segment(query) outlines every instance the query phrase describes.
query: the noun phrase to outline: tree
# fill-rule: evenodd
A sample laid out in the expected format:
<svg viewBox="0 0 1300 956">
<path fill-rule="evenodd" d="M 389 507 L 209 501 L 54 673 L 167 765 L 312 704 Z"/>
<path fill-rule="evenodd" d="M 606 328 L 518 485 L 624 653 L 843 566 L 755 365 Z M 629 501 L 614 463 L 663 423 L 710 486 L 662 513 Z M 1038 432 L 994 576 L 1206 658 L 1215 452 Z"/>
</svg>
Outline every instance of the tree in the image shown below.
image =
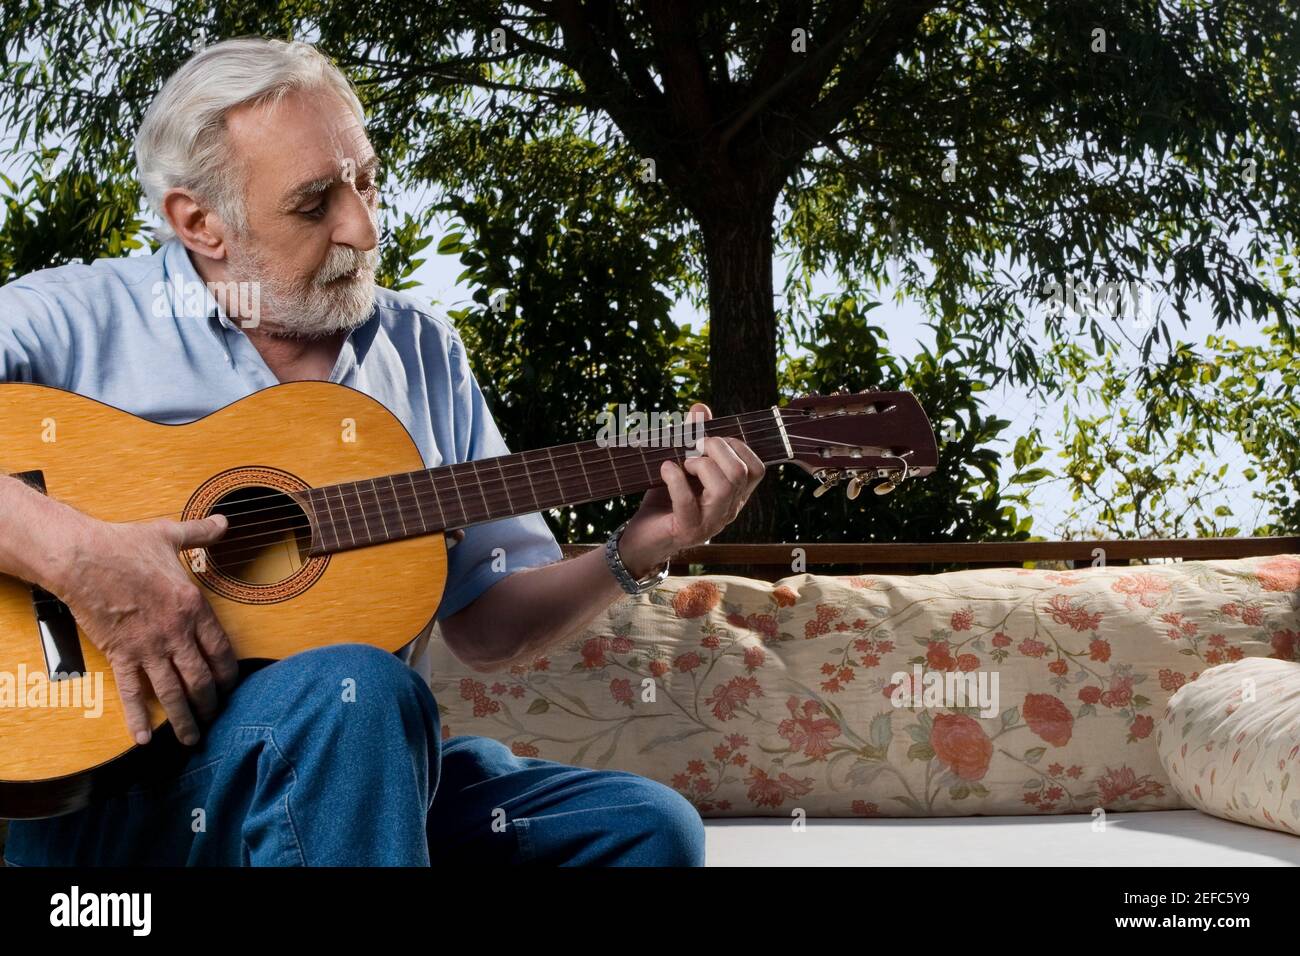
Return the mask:
<svg viewBox="0 0 1300 956">
<path fill-rule="evenodd" d="M 912 391 L 929 416 L 939 445 L 938 469 L 923 480 L 906 482 L 883 498 L 867 493 L 852 501 L 838 489 L 820 498 L 813 497 L 815 486 L 801 470 L 784 466 L 774 482 L 779 512 L 774 540 L 852 542 L 1026 540 L 1033 521 L 1022 512 L 1028 501 L 1024 490 L 1005 495 L 1000 491 L 1002 459 L 992 446 L 1011 422 L 984 414 L 980 395 L 988 385 L 967 375 L 968 349 L 939 328 L 936 347 L 903 361 L 889 350 L 883 330 L 870 324 L 870 312 L 880 304 L 845 294 L 835 296 L 818 296 L 799 303 L 782 338 L 787 359 L 781 367 L 782 393 L 790 397 L 816 392 L 827 394 L 838 388 Z M 1036 456 L 1019 454 L 1006 484 L 1014 489 L 1033 477 Z"/>
<path fill-rule="evenodd" d="M 1180 342 L 1174 347 L 1170 375 L 1178 387 L 1153 389 L 1112 351 L 1098 358 L 1076 347 L 1062 347 L 1047 357 L 1068 383 L 1061 440 L 1061 475 L 1044 475 L 1048 483 L 1063 482 L 1076 505 L 1061 517 L 1068 536 L 1138 537 L 1238 536 L 1250 520 L 1255 534 L 1293 535 L 1300 530 L 1300 449 L 1293 438 L 1300 429 L 1300 362 L 1278 326 L 1265 328 L 1266 345 L 1242 345 L 1223 335 L 1210 335 L 1202 347 Z M 1139 412 L 1150 407 L 1164 427 L 1156 430 Z"/>
<path fill-rule="evenodd" d="M 462 332 L 474 371 L 499 427 L 515 447 L 550 446 L 597 435 L 602 412 L 617 414 L 618 407 L 644 410 L 685 408 L 707 380 L 701 337 L 672 320 L 673 299 L 664 289 L 682 266 L 681 239 L 663 241 L 658 206 L 639 203 L 620 191 L 604 188 L 626 171 L 609 168 L 629 160 L 594 146 L 553 137 L 536 143 L 507 137 L 494 148 L 515 150 L 517 174 L 449 198 L 444 205 L 458 228 L 439 243 L 438 252 L 457 256 L 466 269 L 460 278 L 473 288 L 472 304 L 448 312 Z M 561 540 L 583 541 L 611 532 L 634 511 L 634 503 L 621 498 L 552 513 L 551 522 Z M 552 188 L 563 179 L 566 200 L 539 204 L 532 199 L 544 182 Z"/>
</svg>

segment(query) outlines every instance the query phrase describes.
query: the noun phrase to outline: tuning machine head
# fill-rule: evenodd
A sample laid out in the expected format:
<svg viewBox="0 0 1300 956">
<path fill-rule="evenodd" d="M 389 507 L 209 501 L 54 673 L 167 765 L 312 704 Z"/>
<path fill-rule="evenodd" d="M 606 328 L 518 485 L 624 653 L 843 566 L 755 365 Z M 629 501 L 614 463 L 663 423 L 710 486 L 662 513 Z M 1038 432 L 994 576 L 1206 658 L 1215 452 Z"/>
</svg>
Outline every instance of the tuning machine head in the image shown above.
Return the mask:
<svg viewBox="0 0 1300 956">
<path fill-rule="evenodd" d="M 878 496 L 887 495 L 909 476 L 905 469 L 901 472 L 890 470 L 876 470 L 874 476 L 862 471 L 850 470 L 846 473 L 849 477 L 846 487 L 847 498 L 852 501 L 858 498 L 862 490 L 873 477 L 883 479 L 872 487 L 872 492 Z M 844 473 L 840 473 L 834 480 L 826 483 L 816 490 L 815 494 L 819 496 L 842 479 Z"/>
<path fill-rule="evenodd" d="M 820 469 L 813 473 L 819 484 L 813 491 L 814 498 L 819 498 L 842 481 L 844 475 L 843 471 L 836 469 Z"/>
</svg>

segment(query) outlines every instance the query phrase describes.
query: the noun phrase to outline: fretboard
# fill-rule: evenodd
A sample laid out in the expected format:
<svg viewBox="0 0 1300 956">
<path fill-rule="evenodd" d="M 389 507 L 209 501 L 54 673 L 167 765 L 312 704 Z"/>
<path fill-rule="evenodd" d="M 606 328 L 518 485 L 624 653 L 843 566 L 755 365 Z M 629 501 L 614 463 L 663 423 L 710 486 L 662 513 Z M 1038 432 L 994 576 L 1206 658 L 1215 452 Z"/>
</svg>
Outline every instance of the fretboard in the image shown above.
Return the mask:
<svg viewBox="0 0 1300 956">
<path fill-rule="evenodd" d="M 666 459 L 681 463 L 691 454 L 694 442 L 682 441 L 669 429 L 650 431 L 643 443 L 634 445 L 589 441 L 310 489 L 303 495 L 314 519 L 312 553 L 325 554 L 471 526 L 502 518 L 634 494 L 663 484 L 658 470 Z M 788 448 L 774 411 L 766 415 L 752 413 L 713 419 L 704 426 L 704 435 L 741 438 L 766 464 L 789 460 Z"/>
</svg>

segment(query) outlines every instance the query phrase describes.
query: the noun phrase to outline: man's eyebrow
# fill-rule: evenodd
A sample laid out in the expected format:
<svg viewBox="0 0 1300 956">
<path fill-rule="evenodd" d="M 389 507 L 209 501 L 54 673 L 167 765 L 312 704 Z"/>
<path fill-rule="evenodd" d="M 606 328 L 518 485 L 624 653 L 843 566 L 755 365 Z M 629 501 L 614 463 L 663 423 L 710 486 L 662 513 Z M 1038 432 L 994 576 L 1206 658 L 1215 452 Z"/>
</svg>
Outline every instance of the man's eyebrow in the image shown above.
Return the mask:
<svg viewBox="0 0 1300 956">
<path fill-rule="evenodd" d="M 289 209 L 297 205 L 306 198 L 327 191 L 337 178 L 331 174 L 300 183 L 291 189 L 282 204 L 284 208 Z"/>
<path fill-rule="evenodd" d="M 340 180 L 341 176 L 332 173 L 299 183 L 290 190 L 282 204 L 284 209 L 291 209 L 310 197 L 325 192 L 336 182 Z M 374 174 L 380 163 L 380 158 L 373 154 L 361 164 L 356 172 L 360 173 Z"/>
</svg>

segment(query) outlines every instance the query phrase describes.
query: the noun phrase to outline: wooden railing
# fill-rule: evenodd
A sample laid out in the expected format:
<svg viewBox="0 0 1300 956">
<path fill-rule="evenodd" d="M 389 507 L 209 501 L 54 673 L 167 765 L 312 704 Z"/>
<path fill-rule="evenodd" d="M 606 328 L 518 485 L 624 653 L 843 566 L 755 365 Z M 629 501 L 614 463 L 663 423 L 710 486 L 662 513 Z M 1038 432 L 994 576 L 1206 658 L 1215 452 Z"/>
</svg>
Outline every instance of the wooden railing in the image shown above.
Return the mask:
<svg viewBox="0 0 1300 956">
<path fill-rule="evenodd" d="M 674 561 L 673 573 L 686 574 L 690 565 L 700 565 L 702 570 L 746 568 L 752 576 L 773 579 L 790 573 L 802 550 L 802 568 L 830 573 L 874 572 L 879 573 L 921 573 L 953 567 L 1022 567 L 1029 562 L 1060 562 L 1070 566 L 1086 566 L 1102 555 L 1107 564 L 1125 565 L 1157 559 L 1222 559 L 1288 553 L 1300 554 L 1300 536 L 1172 539 L 1109 539 L 1060 541 L 927 543 L 813 543 L 709 544 L 682 551 Z M 601 545 L 563 545 L 567 557 Z"/>
</svg>

